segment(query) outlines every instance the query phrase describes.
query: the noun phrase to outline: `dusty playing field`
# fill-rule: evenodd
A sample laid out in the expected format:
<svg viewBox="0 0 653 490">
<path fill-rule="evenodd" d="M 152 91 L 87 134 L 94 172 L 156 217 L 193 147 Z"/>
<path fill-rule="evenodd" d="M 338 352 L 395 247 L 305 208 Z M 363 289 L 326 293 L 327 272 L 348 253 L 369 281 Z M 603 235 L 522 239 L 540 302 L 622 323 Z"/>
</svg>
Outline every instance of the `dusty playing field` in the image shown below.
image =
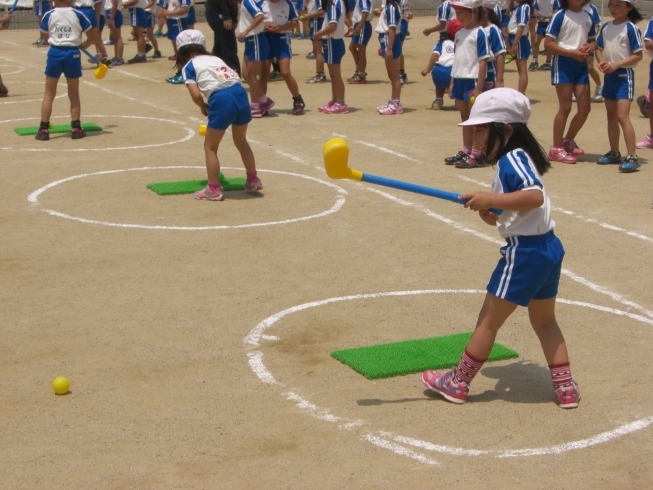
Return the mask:
<svg viewBox="0 0 653 490">
<path fill-rule="evenodd" d="M 458 112 L 429 110 L 433 97 L 432 80 L 420 76 L 436 37 L 422 37 L 428 18 L 411 22 L 412 37 L 404 44 L 409 81 L 402 94 L 406 115 L 382 118 L 374 109 L 389 97 L 389 87 L 375 39 L 368 48 L 370 85 L 347 87 L 348 115 L 323 115 L 316 108 L 330 99 L 330 85 L 304 85 L 315 65 L 304 58 L 310 42 L 294 41 L 293 69 L 308 107 L 306 116 L 291 116 L 291 98 L 283 82 L 270 83 L 269 95 L 278 102 L 270 118 L 252 121 L 249 132 L 265 189 L 260 197 L 234 192 L 222 203 L 196 201 L 190 196 L 159 197 L 145 187 L 147 183 L 205 178 L 202 139 L 195 133 L 202 118 L 183 87 L 164 83 L 173 63 L 163 60 L 113 69 L 99 82 L 85 69 L 82 87 L 83 121 L 99 123 L 105 130 L 78 142 L 57 134 L 47 143 L 14 134 L 13 127 L 38 124 L 46 50 L 31 47 L 36 31 L 0 32 L 0 69 L 11 96 L 0 101 L 2 280 L 0 411 L 0 486 L 6 488 L 640 488 L 653 486 L 653 393 L 648 389 L 653 335 L 653 210 L 653 167 L 644 164 L 640 172 L 620 176 L 615 166 L 597 166 L 594 159 L 608 150 L 604 106 L 597 103 L 577 141 L 591 155 L 579 165 L 558 165 L 544 178 L 555 209 L 556 230 L 567 250 L 558 314 L 583 396 L 579 409 L 564 412 L 555 405 L 545 360 L 523 310 L 511 317 L 497 340 L 521 353 L 519 360 L 488 364 L 476 379 L 467 405 L 455 406 L 425 392 L 419 374 L 371 382 L 329 357 L 330 350 L 472 330 L 482 299 L 482 291 L 498 259 L 499 235 L 471 212 L 453 203 L 347 181 L 329 181 L 323 170 L 321 146 L 336 134 L 350 143 L 350 166 L 367 172 L 458 192 L 487 189 L 493 168 L 464 171 L 444 166 L 441 159 L 458 151 L 461 141 Z M 532 73 L 528 93 L 533 103 L 532 130 L 547 149 L 557 103 L 547 72 Z M 219 152 L 227 177 L 245 173 L 233 145 L 227 138 Z M 55 123 L 70 121 L 64 84 L 55 105 Z M 49 384 L 59 374 L 71 379 L 71 394 L 55 397 Z M 639 140 L 649 127 L 634 104 L 632 116 Z M 647 85 L 648 59 L 637 68 L 638 95 Z M 516 87 L 515 64 L 511 64 L 506 84 Z M 342 75 L 351 76 L 354 66 L 347 56 Z M 164 57 L 172 53 L 169 41 L 160 40 Z M 127 44 L 125 58 L 134 55 L 135 44 Z"/>
</svg>

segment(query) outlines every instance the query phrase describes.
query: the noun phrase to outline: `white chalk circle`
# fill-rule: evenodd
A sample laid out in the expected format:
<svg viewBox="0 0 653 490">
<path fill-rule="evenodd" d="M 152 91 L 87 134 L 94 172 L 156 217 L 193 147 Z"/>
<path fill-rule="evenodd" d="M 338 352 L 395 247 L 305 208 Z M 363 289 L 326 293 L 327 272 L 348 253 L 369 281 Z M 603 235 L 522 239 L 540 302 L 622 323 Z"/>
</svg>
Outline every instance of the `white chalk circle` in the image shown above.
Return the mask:
<svg viewBox="0 0 653 490">
<path fill-rule="evenodd" d="M 186 123 L 168 119 L 140 116 L 118 115 L 89 115 L 83 114 L 84 121 L 93 118 L 118 118 L 142 120 L 148 120 L 173 124 L 182 126 L 186 132 L 186 136 L 177 140 L 160 143 L 130 146 L 109 147 L 73 148 L 69 149 L 35 148 L 22 148 L 4 147 L 0 148 L 2 150 L 29 152 L 49 152 L 53 151 L 70 152 L 96 152 L 105 151 L 128 150 L 152 148 L 177 144 L 190 140 L 195 134 L 195 130 L 186 126 Z M 22 118 L 20 119 L 1 120 L 0 124 L 5 123 L 24 121 L 34 121 L 34 118 Z M 68 120 L 69 116 L 55 116 L 51 119 L 63 118 Z"/>
<path fill-rule="evenodd" d="M 160 230 L 195 231 L 233 229 L 259 227 L 294 223 L 323 217 L 336 212 L 344 205 L 347 191 L 335 184 L 313 177 L 301 174 L 282 171 L 257 169 L 258 172 L 278 174 L 300 178 L 321 184 L 334 189 L 338 192 L 335 203 L 330 209 L 316 214 L 285 220 L 237 225 L 192 226 L 175 226 L 132 224 L 92 220 L 73 216 L 48 209 L 41 210 L 51 215 L 87 224 L 99 225 L 111 227 Z M 28 201 L 34 205 L 39 205 L 39 196 L 47 190 L 64 183 L 83 178 L 100 175 L 107 175 L 125 172 L 179 169 L 205 169 L 205 166 L 169 166 L 165 167 L 148 167 L 103 171 L 73 176 L 50 183 L 31 193 L 28 197 Z M 226 170 L 239 170 L 231 167 L 221 167 Z"/>
<path fill-rule="evenodd" d="M 485 450 L 458 448 L 393 434 L 387 431 L 378 431 L 363 435 L 362 439 L 377 446 L 430 465 L 438 465 L 438 462 L 413 449 L 456 456 L 488 456 L 498 458 L 558 454 L 572 450 L 582 449 L 601 444 L 645 428 L 653 423 L 653 415 L 620 426 L 613 430 L 600 433 L 591 437 L 554 446 L 522 449 Z M 278 341 L 280 338 L 264 333 L 277 322 L 288 315 L 312 308 L 345 301 L 430 294 L 485 294 L 485 290 L 441 289 L 429 290 L 401 291 L 336 297 L 295 306 L 274 314 L 261 322 L 245 337 L 244 342 L 253 348 L 260 348 L 261 341 Z M 265 366 L 263 362 L 263 353 L 260 349 L 248 352 L 248 362 L 251 369 L 263 383 L 285 387 L 283 396 L 318 419 L 338 424 L 339 429 L 348 430 L 362 426 L 366 421 L 348 419 L 335 415 L 328 409 L 319 407 L 297 394 L 297 390 L 289 388 L 278 382 Z M 653 319 L 628 312 L 589 303 L 568 300 L 557 298 L 558 303 L 578 306 L 630 318 L 646 324 L 653 325 Z"/>
<path fill-rule="evenodd" d="M 8 64 L 4 64 L 6 65 L 0 65 L 0 68 L 9 67 L 14 67 L 18 68 L 18 70 L 12 71 L 5 71 L 4 69 L 0 69 L 0 74 L 5 76 L 7 75 L 11 75 L 20 73 L 25 70 L 25 67 L 23 66 Z M 40 83 L 44 85 L 44 81 Z M 15 83 L 17 82 L 12 82 Z"/>
</svg>

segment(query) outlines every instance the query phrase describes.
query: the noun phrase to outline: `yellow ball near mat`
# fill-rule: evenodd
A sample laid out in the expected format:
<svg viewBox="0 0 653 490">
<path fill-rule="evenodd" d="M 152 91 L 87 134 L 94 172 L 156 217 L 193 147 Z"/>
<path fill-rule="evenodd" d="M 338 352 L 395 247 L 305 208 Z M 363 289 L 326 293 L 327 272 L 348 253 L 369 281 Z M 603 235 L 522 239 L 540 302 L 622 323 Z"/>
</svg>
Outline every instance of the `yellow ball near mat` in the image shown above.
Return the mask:
<svg viewBox="0 0 653 490">
<path fill-rule="evenodd" d="M 52 385 L 54 392 L 58 395 L 63 395 L 69 392 L 70 384 L 69 380 L 65 377 L 58 377 L 53 380 Z"/>
<path fill-rule="evenodd" d="M 205 125 L 200 125 L 198 131 L 199 135 L 205 135 L 206 133 L 207 126 Z"/>
</svg>

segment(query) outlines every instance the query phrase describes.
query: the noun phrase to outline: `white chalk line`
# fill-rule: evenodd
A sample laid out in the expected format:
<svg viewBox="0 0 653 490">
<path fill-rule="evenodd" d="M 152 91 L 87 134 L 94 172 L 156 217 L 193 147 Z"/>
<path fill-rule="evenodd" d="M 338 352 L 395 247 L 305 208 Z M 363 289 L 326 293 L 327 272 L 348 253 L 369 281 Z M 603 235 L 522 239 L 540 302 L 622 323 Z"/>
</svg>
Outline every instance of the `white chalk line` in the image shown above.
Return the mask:
<svg viewBox="0 0 653 490">
<path fill-rule="evenodd" d="M 120 92 L 114 91 L 107 88 L 99 84 L 86 81 L 83 80 L 83 83 L 103 91 L 110 94 L 123 98 L 133 102 L 137 102 L 154 108 L 163 111 L 171 113 L 177 115 L 182 115 L 182 113 L 173 109 L 161 107 L 153 103 L 137 98 L 129 96 Z"/>
<path fill-rule="evenodd" d="M 347 191 L 332 183 L 311 176 L 283 171 L 258 169 L 258 171 L 291 176 L 306 179 L 335 189 L 338 193 L 335 204 L 328 210 L 312 215 L 284 220 L 236 225 L 196 226 L 198 227 L 182 226 L 150 225 L 123 223 L 84 219 L 49 209 L 42 209 L 42 211 L 53 216 L 88 224 L 112 227 L 154 230 L 198 231 L 232 229 L 251 228 L 294 223 L 323 217 L 339 211 L 344 204 Z M 47 190 L 63 183 L 92 176 L 113 174 L 122 172 L 179 169 L 202 169 L 206 167 L 194 166 L 169 166 L 167 167 L 145 167 L 104 171 L 77 175 L 52 182 L 38 189 L 30 194 L 27 199 L 33 206 L 39 205 L 38 200 L 39 196 Z M 238 170 L 231 167 L 222 167 L 227 170 Z"/>
<path fill-rule="evenodd" d="M 413 158 L 401 153 L 399 153 L 390 149 L 367 142 L 358 140 L 356 143 L 362 144 L 362 145 L 376 149 L 385 153 L 387 153 L 419 164 L 423 164 L 424 162 Z"/>
<path fill-rule="evenodd" d="M 40 99 L 34 99 L 15 101 L 6 101 L 0 102 L 0 104 L 5 105 L 14 104 L 25 103 L 38 102 L 42 102 L 43 98 L 38 98 Z M 55 100 L 60 98 L 65 97 L 68 95 L 66 93 L 55 96 Z"/>
<path fill-rule="evenodd" d="M 10 64 L 12 65 L 0 65 L 0 67 L 4 67 L 15 66 L 19 68 L 19 70 L 10 72 L 0 71 L 1 76 L 6 76 L 20 73 L 24 71 L 26 67 L 21 67 L 20 65 L 16 65 Z M 14 81 L 10 83 L 18 83 Z"/>
<path fill-rule="evenodd" d="M 376 434 L 366 434 L 363 439 L 403 456 L 411 457 L 423 462 L 420 458 L 425 456 L 388 441 L 389 437 L 395 442 L 409 445 L 434 452 L 444 453 L 455 456 L 471 456 L 490 455 L 497 458 L 558 454 L 568 451 L 582 449 L 607 442 L 645 428 L 653 423 L 653 415 L 624 425 L 612 430 L 600 433 L 592 437 L 548 447 L 521 449 L 487 450 L 467 449 L 442 445 L 403 436 L 395 436 L 388 432 L 383 431 Z M 270 316 L 261 322 L 245 337 L 244 342 L 254 347 L 259 347 L 265 331 L 281 319 L 291 314 L 311 308 L 344 301 L 429 294 L 486 294 L 484 290 L 465 289 L 463 290 L 447 289 L 401 291 L 352 295 L 332 298 L 306 303 L 289 308 Z M 599 311 L 628 317 L 637 321 L 653 325 L 653 320 L 624 311 L 589 303 L 558 298 L 559 303 L 584 307 Z M 340 422 L 342 419 L 291 392 L 293 397 L 289 398 L 287 392 L 284 396 L 298 402 L 298 406 L 317 418 L 330 422 Z M 259 379 L 268 384 L 279 384 L 263 364 L 263 354 L 260 350 L 248 353 L 250 367 Z M 356 421 L 363 425 L 368 422 Z"/>
<path fill-rule="evenodd" d="M 119 73 L 127 76 L 132 77 L 143 80 L 158 83 L 163 83 L 163 81 L 161 80 L 153 79 L 134 74 L 123 69 L 117 69 L 115 68 L 110 71 L 113 73 Z"/>
</svg>

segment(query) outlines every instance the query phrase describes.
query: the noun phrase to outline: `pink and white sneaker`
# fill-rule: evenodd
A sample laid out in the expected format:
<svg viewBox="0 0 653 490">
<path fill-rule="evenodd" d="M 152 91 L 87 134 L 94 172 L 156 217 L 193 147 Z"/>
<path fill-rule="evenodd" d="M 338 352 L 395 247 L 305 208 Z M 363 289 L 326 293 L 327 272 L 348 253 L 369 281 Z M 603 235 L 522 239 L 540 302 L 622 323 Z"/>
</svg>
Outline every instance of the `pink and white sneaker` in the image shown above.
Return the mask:
<svg viewBox="0 0 653 490">
<path fill-rule="evenodd" d="M 457 404 L 462 404 L 466 402 L 467 395 L 471 388 L 468 383 L 456 383 L 454 380 L 457 368 L 447 371 L 437 371 L 427 370 L 422 375 L 422 382 L 427 388 L 441 395 L 447 400 Z"/>
<path fill-rule="evenodd" d="M 566 152 L 575 157 L 577 156 L 581 156 L 585 154 L 584 150 L 580 149 L 576 144 L 574 140 L 563 140 L 562 145 L 563 148 Z"/>
<path fill-rule="evenodd" d="M 567 409 L 572 408 L 576 408 L 578 407 L 581 396 L 579 388 L 576 382 L 572 380 L 571 386 L 563 387 L 559 387 L 555 392 L 557 400 L 559 407 Z"/>
<path fill-rule="evenodd" d="M 653 148 L 653 137 L 649 134 L 647 134 L 645 138 L 641 141 L 636 143 L 636 147 L 641 149 L 646 148 Z"/>
<path fill-rule="evenodd" d="M 350 111 L 348 111 L 348 106 L 345 104 L 340 104 L 340 103 L 336 101 L 331 106 L 327 107 L 324 111 L 324 113 L 329 114 L 346 114 Z"/>
<path fill-rule="evenodd" d="M 549 161 L 570 164 L 575 164 L 578 160 L 562 148 L 551 147 L 548 153 L 548 157 Z"/>
<path fill-rule="evenodd" d="M 263 113 L 260 108 L 259 104 L 255 104 L 251 103 L 250 106 L 251 116 L 254 118 L 261 118 L 263 114 Z"/>
<path fill-rule="evenodd" d="M 200 200 L 222 201 L 224 198 L 222 187 L 218 187 L 215 191 L 211 191 L 208 185 L 203 189 L 194 193 L 195 199 Z"/>
<path fill-rule="evenodd" d="M 263 189 L 263 185 L 258 177 L 254 177 L 252 178 L 247 180 L 245 184 L 245 190 L 249 191 L 250 192 L 258 192 Z"/>
<path fill-rule="evenodd" d="M 269 110 L 275 105 L 274 101 L 268 97 L 266 102 L 260 102 L 259 105 L 261 113 L 264 114 Z"/>
<path fill-rule="evenodd" d="M 326 109 L 330 107 L 337 102 L 335 100 L 331 100 L 326 104 L 322 106 L 318 107 L 318 111 L 322 112 L 326 112 Z"/>
<path fill-rule="evenodd" d="M 382 115 L 398 115 L 403 114 L 403 109 L 400 103 L 395 103 L 389 102 L 384 106 L 376 110 Z"/>
</svg>

